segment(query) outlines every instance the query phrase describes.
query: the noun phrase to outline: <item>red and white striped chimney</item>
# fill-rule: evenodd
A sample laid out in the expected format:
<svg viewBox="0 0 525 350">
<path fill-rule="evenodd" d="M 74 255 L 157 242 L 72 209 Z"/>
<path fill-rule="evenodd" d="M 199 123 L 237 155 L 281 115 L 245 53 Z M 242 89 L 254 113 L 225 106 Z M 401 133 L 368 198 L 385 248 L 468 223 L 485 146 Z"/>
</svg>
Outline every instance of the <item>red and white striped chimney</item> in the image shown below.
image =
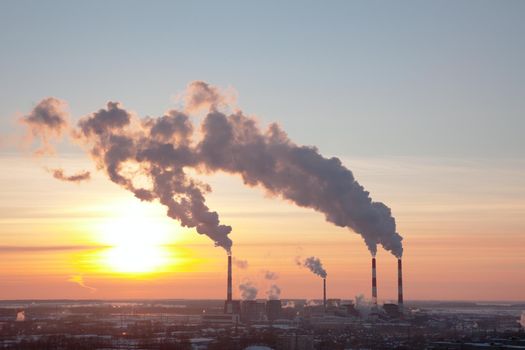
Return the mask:
<svg viewBox="0 0 525 350">
<path fill-rule="evenodd" d="M 232 301 L 232 259 L 231 255 L 228 255 L 228 267 L 227 286 L 227 301 Z"/>
<path fill-rule="evenodd" d="M 376 259 L 374 256 L 372 259 L 372 302 L 374 307 L 377 307 L 377 291 L 376 272 Z"/>
<path fill-rule="evenodd" d="M 403 307 L 403 295 L 402 276 L 402 262 L 401 258 L 398 258 L 398 305 L 400 309 Z"/>
</svg>

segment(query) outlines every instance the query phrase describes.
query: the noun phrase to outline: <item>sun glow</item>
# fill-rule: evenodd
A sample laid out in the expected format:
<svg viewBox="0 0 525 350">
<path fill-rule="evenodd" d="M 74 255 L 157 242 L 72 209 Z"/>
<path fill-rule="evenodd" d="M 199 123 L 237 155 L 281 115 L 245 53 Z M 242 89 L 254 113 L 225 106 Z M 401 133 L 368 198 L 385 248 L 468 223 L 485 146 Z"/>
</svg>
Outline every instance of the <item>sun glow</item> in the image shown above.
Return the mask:
<svg viewBox="0 0 525 350">
<path fill-rule="evenodd" d="M 102 258 L 104 265 L 110 267 L 113 272 L 128 274 L 139 274 L 159 272 L 171 262 L 172 254 L 164 246 L 147 245 L 142 247 L 134 246 L 118 246 L 110 248 L 102 252 Z"/>
<path fill-rule="evenodd" d="M 167 245 L 174 243 L 176 222 L 161 216 L 151 205 L 138 202 L 134 200 L 119 207 L 124 209 L 120 211 L 118 216 L 109 218 L 103 222 L 98 229 L 99 241 L 109 247 L 101 251 L 99 257 L 99 263 L 102 267 L 115 273 L 126 274 L 147 274 L 161 272 L 165 270 L 177 260 L 172 250 L 168 249 Z"/>
</svg>

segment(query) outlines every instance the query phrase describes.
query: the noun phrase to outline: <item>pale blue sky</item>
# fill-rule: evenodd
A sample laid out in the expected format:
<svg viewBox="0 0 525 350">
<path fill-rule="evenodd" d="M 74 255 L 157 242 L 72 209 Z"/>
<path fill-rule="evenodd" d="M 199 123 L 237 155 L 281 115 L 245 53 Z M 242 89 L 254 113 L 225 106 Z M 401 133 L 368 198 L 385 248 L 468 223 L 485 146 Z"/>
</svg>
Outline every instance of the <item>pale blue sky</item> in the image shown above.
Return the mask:
<svg viewBox="0 0 525 350">
<path fill-rule="evenodd" d="M 9 120 L 15 113 L 28 111 L 41 98 L 52 95 L 67 100 L 76 117 L 102 107 L 108 99 L 118 100 L 142 115 L 158 115 L 174 105 L 172 98 L 191 80 L 199 79 L 221 86 L 232 86 L 239 92 L 239 105 L 247 112 L 257 114 L 264 122 L 279 121 L 297 143 L 317 145 L 325 155 L 346 156 L 429 156 L 471 158 L 519 158 L 525 155 L 524 119 L 525 101 L 525 2 L 521 1 L 342 1 L 318 2 L 246 1 L 189 1 L 182 3 L 171 1 L 0 1 L 0 111 L 2 132 L 10 127 Z"/>
</svg>

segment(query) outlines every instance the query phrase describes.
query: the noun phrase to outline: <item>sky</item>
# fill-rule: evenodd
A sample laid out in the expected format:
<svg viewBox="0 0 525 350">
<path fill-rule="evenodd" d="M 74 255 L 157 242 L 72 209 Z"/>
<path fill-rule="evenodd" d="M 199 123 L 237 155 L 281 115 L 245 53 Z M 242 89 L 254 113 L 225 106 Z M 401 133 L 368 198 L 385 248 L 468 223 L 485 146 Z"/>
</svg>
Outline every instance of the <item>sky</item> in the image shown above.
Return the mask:
<svg viewBox="0 0 525 350">
<path fill-rule="evenodd" d="M 80 147 L 62 142 L 56 156 L 36 157 L 19 145 L 20 126 L 16 121 L 48 95 L 66 100 L 74 121 L 101 108 L 110 100 L 120 102 L 139 116 L 161 116 L 167 109 L 180 107 L 180 95 L 191 81 L 202 80 L 237 94 L 237 105 L 265 125 L 276 121 L 295 143 L 316 146 L 325 157 L 338 157 L 375 199 L 391 207 L 404 243 L 405 299 L 488 300 L 523 300 L 525 290 L 525 202 L 525 142 L 523 137 L 525 101 L 525 25 L 522 19 L 525 3 L 518 1 L 406 1 L 276 2 L 183 2 L 94 1 L 76 4 L 68 1 L 0 1 L 0 256 L 0 299 L 37 298 L 224 298 L 226 254 L 208 239 L 168 218 L 161 204 L 140 202 L 125 190 L 110 182 Z M 200 176 L 214 188 L 207 201 L 233 229 L 234 258 L 248 261 L 248 268 L 234 270 L 235 284 L 250 280 L 258 285 L 260 298 L 272 283 L 280 285 L 282 298 L 320 298 L 322 280 L 294 263 L 295 256 L 318 256 L 328 272 L 328 295 L 336 298 L 370 297 L 370 255 L 359 235 L 326 222 L 322 214 L 267 195 L 261 188 L 247 188 L 238 177 L 220 173 Z M 385 301 L 396 299 L 396 260 L 381 248 L 378 254 L 378 298 Z M 55 180 L 44 168 L 63 167 L 68 173 L 86 169 L 93 172 L 93 180 L 76 185 Z M 278 273 L 279 279 L 269 282 L 263 277 L 266 270 Z"/>
</svg>

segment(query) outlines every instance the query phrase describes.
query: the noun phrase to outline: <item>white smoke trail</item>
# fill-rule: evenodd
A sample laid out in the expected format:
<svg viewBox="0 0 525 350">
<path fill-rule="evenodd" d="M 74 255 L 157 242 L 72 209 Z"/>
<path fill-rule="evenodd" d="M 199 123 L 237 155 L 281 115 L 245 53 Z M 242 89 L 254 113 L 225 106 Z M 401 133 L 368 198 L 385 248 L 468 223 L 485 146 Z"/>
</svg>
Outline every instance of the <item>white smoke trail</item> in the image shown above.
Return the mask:
<svg viewBox="0 0 525 350">
<path fill-rule="evenodd" d="M 245 281 L 247 282 L 244 282 L 239 285 L 239 289 L 241 293 L 241 298 L 244 300 L 255 300 L 257 296 L 258 292 L 258 288 L 251 282 L 249 281 Z"/>
<path fill-rule="evenodd" d="M 317 258 L 313 256 L 312 256 L 305 259 L 302 265 L 307 268 L 312 272 L 317 275 L 323 278 L 327 278 L 327 273 L 322 264 L 319 258 Z"/>
<path fill-rule="evenodd" d="M 266 293 L 268 297 L 269 300 L 279 300 L 280 298 L 281 290 L 279 286 L 275 284 L 272 284 Z"/>
<path fill-rule="evenodd" d="M 267 270 L 265 271 L 264 272 L 264 278 L 267 280 L 275 280 L 279 277 L 277 273 Z"/>
<path fill-rule="evenodd" d="M 240 269 L 247 269 L 249 265 L 247 260 L 237 259 L 238 258 L 233 258 L 233 264 Z"/>
</svg>

